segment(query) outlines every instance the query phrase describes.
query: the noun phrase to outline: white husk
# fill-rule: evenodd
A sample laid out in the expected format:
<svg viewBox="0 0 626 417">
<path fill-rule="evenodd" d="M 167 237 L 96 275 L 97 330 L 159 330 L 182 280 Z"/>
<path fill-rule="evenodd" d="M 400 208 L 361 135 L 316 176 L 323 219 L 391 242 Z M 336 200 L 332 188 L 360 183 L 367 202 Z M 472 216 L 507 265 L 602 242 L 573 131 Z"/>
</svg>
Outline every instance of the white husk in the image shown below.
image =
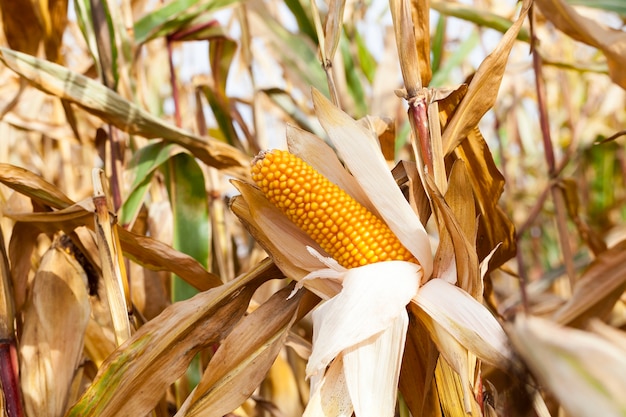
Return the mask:
<svg viewBox="0 0 626 417">
<path fill-rule="evenodd" d="M 398 316 L 405 313 L 406 306 L 417 291 L 422 272 L 421 268 L 416 264 L 400 261 L 391 261 L 350 269 L 344 274 L 342 291 L 336 296 L 322 304 L 313 314 L 314 329 L 313 340 L 313 350 L 307 366 L 307 373 L 309 377 L 323 373 L 330 362 L 344 350 L 358 344 L 390 327 Z"/>
<path fill-rule="evenodd" d="M 344 353 L 344 371 L 349 392 L 357 417 L 393 417 L 395 413 L 395 407 L 397 392 L 397 387 L 408 325 L 408 314 L 404 311 L 393 320 L 390 327 Z"/>
<path fill-rule="evenodd" d="M 495 365 L 506 366 L 512 360 L 512 354 L 508 345 L 506 335 L 498 322 L 485 307 L 461 289 L 441 279 L 433 279 L 421 287 L 415 298 L 416 303 L 446 331 L 452 335 L 460 344 L 485 361 Z"/>
</svg>

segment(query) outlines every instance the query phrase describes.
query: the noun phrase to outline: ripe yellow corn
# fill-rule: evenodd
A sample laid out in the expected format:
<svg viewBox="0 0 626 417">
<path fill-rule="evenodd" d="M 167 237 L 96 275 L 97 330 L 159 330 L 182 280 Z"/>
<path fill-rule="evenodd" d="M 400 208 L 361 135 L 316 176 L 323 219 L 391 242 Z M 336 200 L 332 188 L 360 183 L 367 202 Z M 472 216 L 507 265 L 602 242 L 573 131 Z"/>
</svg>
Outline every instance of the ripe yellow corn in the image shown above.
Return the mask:
<svg viewBox="0 0 626 417">
<path fill-rule="evenodd" d="M 274 150 L 260 153 L 252 163 L 252 177 L 269 200 L 284 212 L 287 217 L 304 231 L 328 253 L 344 267 L 350 268 L 388 260 L 403 260 L 417 263 L 416 259 L 400 242 L 384 222 L 360 204 L 340 188 L 298 157 L 286 151 Z"/>
</svg>

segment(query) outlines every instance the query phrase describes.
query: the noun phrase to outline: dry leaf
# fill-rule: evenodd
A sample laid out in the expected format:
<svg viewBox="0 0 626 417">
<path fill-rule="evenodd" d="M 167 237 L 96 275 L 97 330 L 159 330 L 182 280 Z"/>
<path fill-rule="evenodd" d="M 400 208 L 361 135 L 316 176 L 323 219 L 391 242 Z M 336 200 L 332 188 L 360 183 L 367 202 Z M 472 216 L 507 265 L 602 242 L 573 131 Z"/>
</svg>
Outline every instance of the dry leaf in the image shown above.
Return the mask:
<svg viewBox="0 0 626 417">
<path fill-rule="evenodd" d="M 73 256 L 65 251 L 63 247 L 57 244 L 50 249 L 42 259 L 40 267 L 33 281 L 29 299 L 23 311 L 23 328 L 20 342 L 21 386 L 29 388 L 24 391 L 24 404 L 29 416 L 60 417 L 64 415 L 68 404 L 68 396 L 75 372 L 81 361 L 82 357 L 84 335 L 91 310 L 87 290 L 87 278 L 83 269 Z"/>
<path fill-rule="evenodd" d="M 626 63 L 626 33 L 620 30 L 607 27 L 578 13 L 570 4 L 562 0 L 536 0 L 535 2 L 544 15 L 555 27 L 574 39 L 601 50 L 607 58 L 610 78 L 622 88 L 626 88 L 626 74 L 624 70 Z"/>
</svg>

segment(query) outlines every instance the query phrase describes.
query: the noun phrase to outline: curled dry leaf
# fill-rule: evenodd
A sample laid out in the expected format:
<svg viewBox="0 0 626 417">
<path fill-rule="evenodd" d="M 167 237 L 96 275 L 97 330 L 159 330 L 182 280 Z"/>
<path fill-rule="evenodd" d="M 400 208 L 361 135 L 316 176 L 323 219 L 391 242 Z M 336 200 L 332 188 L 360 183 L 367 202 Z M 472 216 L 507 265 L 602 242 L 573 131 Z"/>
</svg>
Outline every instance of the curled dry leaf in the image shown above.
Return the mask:
<svg viewBox="0 0 626 417">
<path fill-rule="evenodd" d="M 592 317 L 605 318 L 622 295 L 626 289 L 626 241 L 622 241 L 596 258 L 580 278 L 576 281 L 572 296 L 563 306 L 554 313 L 552 319 L 559 323 L 579 326 Z"/>
<path fill-rule="evenodd" d="M 535 2 L 546 18 L 560 30 L 574 39 L 601 50 L 606 57 L 609 69 L 609 74 L 612 80 L 623 88 L 626 88 L 626 74 L 623 69 L 626 65 L 626 32 L 605 26 L 578 13 L 570 4 L 562 0 L 536 0 Z"/>
<path fill-rule="evenodd" d="M 23 311 L 23 328 L 20 344 L 21 386 L 29 388 L 24 391 L 24 402 L 27 413 L 32 416 L 55 417 L 63 416 L 68 405 L 68 395 L 78 366 L 82 357 L 84 336 L 91 309 L 87 289 L 87 278 L 83 269 L 73 256 L 65 251 L 61 243 L 50 248 L 43 257 L 33 281 L 29 299 Z"/>
<path fill-rule="evenodd" d="M 480 64 L 469 85 L 467 92 L 443 133 L 442 137 L 444 152 L 448 154 L 459 145 L 472 129 L 476 128 L 483 115 L 495 104 L 498 90 L 503 77 L 509 54 L 525 19 L 532 1 L 524 0 L 519 17 L 505 34 L 493 52 Z"/>
</svg>

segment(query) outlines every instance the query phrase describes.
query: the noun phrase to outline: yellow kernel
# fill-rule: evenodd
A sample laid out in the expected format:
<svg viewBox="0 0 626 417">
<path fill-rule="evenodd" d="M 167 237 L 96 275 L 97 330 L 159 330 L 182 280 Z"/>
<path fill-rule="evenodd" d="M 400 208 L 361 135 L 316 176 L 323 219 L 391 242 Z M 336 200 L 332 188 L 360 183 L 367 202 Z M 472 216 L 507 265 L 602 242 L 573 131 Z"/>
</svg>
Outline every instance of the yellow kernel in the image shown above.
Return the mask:
<svg viewBox="0 0 626 417">
<path fill-rule="evenodd" d="M 349 268 L 392 259 L 398 259 L 417 263 L 416 259 L 403 246 L 383 221 L 375 216 L 350 196 L 302 160 L 286 151 L 274 150 L 262 153 L 252 162 L 252 177 L 269 201 L 278 207 L 286 216 L 306 233 L 343 266 Z"/>
</svg>

